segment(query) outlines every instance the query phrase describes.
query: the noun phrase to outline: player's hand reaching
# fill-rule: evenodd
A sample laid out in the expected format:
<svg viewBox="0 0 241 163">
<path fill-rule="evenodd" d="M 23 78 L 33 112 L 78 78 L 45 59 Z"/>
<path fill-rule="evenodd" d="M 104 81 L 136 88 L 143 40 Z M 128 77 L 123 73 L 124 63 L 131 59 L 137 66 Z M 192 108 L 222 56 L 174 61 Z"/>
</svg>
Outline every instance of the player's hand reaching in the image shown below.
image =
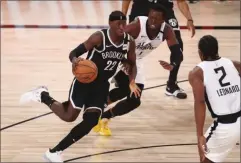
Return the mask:
<svg viewBox="0 0 241 163">
<path fill-rule="evenodd" d="M 136 98 L 139 97 L 140 97 L 140 94 L 141 90 L 140 89 L 136 84 L 134 80 L 132 82 L 131 81 L 129 85 L 131 93 L 130 96 L 132 96 L 133 92 Z"/>
<path fill-rule="evenodd" d="M 199 136 L 198 139 L 198 149 L 200 158 L 200 162 L 203 162 L 205 159 L 205 153 L 209 152 L 208 151 L 208 149 L 206 143 L 206 138 L 203 136 Z"/>
<path fill-rule="evenodd" d="M 195 27 L 192 20 L 188 20 L 187 22 L 187 26 L 188 30 L 192 32 L 191 38 L 192 37 L 195 35 Z"/>
<path fill-rule="evenodd" d="M 170 64 L 165 61 L 159 60 L 160 65 L 165 69 L 170 71 L 174 68 L 173 65 Z"/>
</svg>

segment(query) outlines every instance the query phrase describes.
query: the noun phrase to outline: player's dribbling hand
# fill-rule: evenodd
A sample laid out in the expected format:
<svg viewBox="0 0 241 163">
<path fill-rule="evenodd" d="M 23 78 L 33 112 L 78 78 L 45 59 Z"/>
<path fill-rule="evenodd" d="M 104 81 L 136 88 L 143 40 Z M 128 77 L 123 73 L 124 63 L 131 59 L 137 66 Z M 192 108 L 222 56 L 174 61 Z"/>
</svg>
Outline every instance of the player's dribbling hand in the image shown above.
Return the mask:
<svg viewBox="0 0 241 163">
<path fill-rule="evenodd" d="M 206 138 L 203 136 L 199 136 L 198 139 L 198 149 L 200 158 L 200 162 L 203 162 L 205 159 L 205 153 L 209 152 L 208 151 L 208 149 L 206 143 Z"/>
<path fill-rule="evenodd" d="M 195 35 L 195 27 L 193 23 L 193 21 L 189 20 L 187 22 L 187 26 L 188 30 L 192 32 L 191 38 L 192 37 Z"/>
<path fill-rule="evenodd" d="M 173 69 L 173 65 L 170 64 L 165 61 L 159 60 L 160 65 L 165 69 L 171 71 Z"/>
<path fill-rule="evenodd" d="M 141 92 L 140 88 L 136 85 L 135 81 L 132 81 L 132 83 L 131 81 L 129 85 L 131 93 L 130 96 L 131 97 L 133 93 L 134 93 L 134 94 L 136 98 L 139 97 L 140 97 L 140 92 Z"/>
<path fill-rule="evenodd" d="M 72 61 L 72 70 L 76 70 L 75 69 L 79 62 L 80 61 L 85 60 L 83 58 L 79 57 L 78 58 L 74 58 Z"/>
</svg>

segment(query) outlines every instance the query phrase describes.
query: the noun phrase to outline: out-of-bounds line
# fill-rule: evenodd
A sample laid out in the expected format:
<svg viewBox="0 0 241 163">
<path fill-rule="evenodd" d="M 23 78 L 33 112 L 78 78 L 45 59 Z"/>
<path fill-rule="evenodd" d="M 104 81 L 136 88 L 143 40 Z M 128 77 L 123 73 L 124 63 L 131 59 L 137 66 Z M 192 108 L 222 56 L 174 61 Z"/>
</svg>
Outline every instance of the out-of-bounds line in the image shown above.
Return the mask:
<svg viewBox="0 0 241 163">
<path fill-rule="evenodd" d="M 64 161 L 65 162 L 75 161 L 76 160 L 85 158 L 94 156 L 107 154 L 120 152 L 133 150 L 137 150 L 151 148 L 157 148 L 166 147 L 181 146 L 187 146 L 198 145 L 195 143 L 187 143 L 185 144 L 171 144 L 161 145 L 145 146 L 141 147 L 129 148 L 117 150 L 115 150 L 104 152 L 93 154 L 83 156 L 74 158 Z"/>
<path fill-rule="evenodd" d="M 10 125 L 2 128 L 1 127 L 0 131 L 2 131 L 15 126 L 18 125 L 19 125 L 26 122 L 40 118 L 44 116 L 46 116 L 53 113 L 54 112 L 50 112 L 34 117 L 21 121 Z M 153 89 L 159 87 L 161 87 L 166 85 L 168 84 L 163 84 L 161 85 L 154 86 L 152 87 L 148 87 L 143 90 Z M 178 83 L 185 82 L 189 80 L 181 80 L 183 81 L 178 81 Z"/>
<path fill-rule="evenodd" d="M 159 87 L 166 86 L 168 84 L 161 84 L 163 85 L 159 85 L 145 88 L 143 89 L 146 90 L 153 89 Z M 178 83 L 187 82 L 189 80 L 180 80 L 182 81 L 178 81 Z"/>
<path fill-rule="evenodd" d="M 37 29 L 35 28 L 44 29 L 99 29 L 108 28 L 108 26 L 106 25 L 46 25 L 28 24 L 30 25 L 24 24 L 1 24 L 0 28 L 28 28 Z M 241 26 L 195 26 L 196 29 L 205 30 L 241 30 Z M 189 29 L 185 26 L 180 26 L 180 29 Z"/>
<path fill-rule="evenodd" d="M 141 147 L 129 148 L 117 150 L 108 151 L 94 154 L 87 155 L 79 157 L 74 158 L 64 161 L 65 162 L 75 161 L 76 160 L 90 157 L 95 156 L 97 156 L 107 154 L 120 152 L 134 150 L 146 149 L 151 148 L 156 148 L 167 147 L 182 146 L 189 146 L 198 145 L 195 143 L 188 143 L 184 144 L 171 144 L 161 145 L 145 146 Z M 239 143 L 235 144 L 238 145 L 239 145 Z"/>
<path fill-rule="evenodd" d="M 37 119 L 42 117 L 53 113 L 54 112 L 50 112 L 37 116 L 24 120 L 13 124 L 2 128 L 1 127 L 0 131 L 2 131 L 9 128 L 13 127 L 17 125 L 19 125 L 26 122 Z"/>
</svg>

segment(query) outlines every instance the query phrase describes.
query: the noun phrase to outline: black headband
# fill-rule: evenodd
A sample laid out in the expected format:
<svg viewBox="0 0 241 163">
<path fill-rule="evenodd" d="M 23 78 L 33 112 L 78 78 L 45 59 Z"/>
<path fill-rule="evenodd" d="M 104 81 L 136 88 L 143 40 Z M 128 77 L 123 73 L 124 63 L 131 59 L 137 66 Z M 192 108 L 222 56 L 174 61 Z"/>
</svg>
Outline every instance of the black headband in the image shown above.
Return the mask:
<svg viewBox="0 0 241 163">
<path fill-rule="evenodd" d="M 118 16 L 116 16 L 110 15 L 109 17 L 109 21 L 122 20 L 127 20 L 126 16 L 123 15 L 122 17 L 122 15 Z"/>
</svg>

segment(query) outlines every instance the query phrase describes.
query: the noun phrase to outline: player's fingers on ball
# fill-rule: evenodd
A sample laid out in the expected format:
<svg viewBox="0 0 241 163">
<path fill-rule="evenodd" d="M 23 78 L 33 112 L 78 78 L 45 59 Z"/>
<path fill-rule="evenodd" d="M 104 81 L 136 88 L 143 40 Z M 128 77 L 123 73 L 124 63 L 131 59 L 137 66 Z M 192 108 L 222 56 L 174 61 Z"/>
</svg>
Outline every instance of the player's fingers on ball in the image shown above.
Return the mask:
<svg viewBox="0 0 241 163">
<path fill-rule="evenodd" d="M 138 98 L 139 96 L 140 98 L 140 92 L 138 91 L 136 93 Z"/>
<path fill-rule="evenodd" d="M 138 91 L 138 97 L 140 97 L 141 93 L 140 95 L 140 91 Z"/>
</svg>

